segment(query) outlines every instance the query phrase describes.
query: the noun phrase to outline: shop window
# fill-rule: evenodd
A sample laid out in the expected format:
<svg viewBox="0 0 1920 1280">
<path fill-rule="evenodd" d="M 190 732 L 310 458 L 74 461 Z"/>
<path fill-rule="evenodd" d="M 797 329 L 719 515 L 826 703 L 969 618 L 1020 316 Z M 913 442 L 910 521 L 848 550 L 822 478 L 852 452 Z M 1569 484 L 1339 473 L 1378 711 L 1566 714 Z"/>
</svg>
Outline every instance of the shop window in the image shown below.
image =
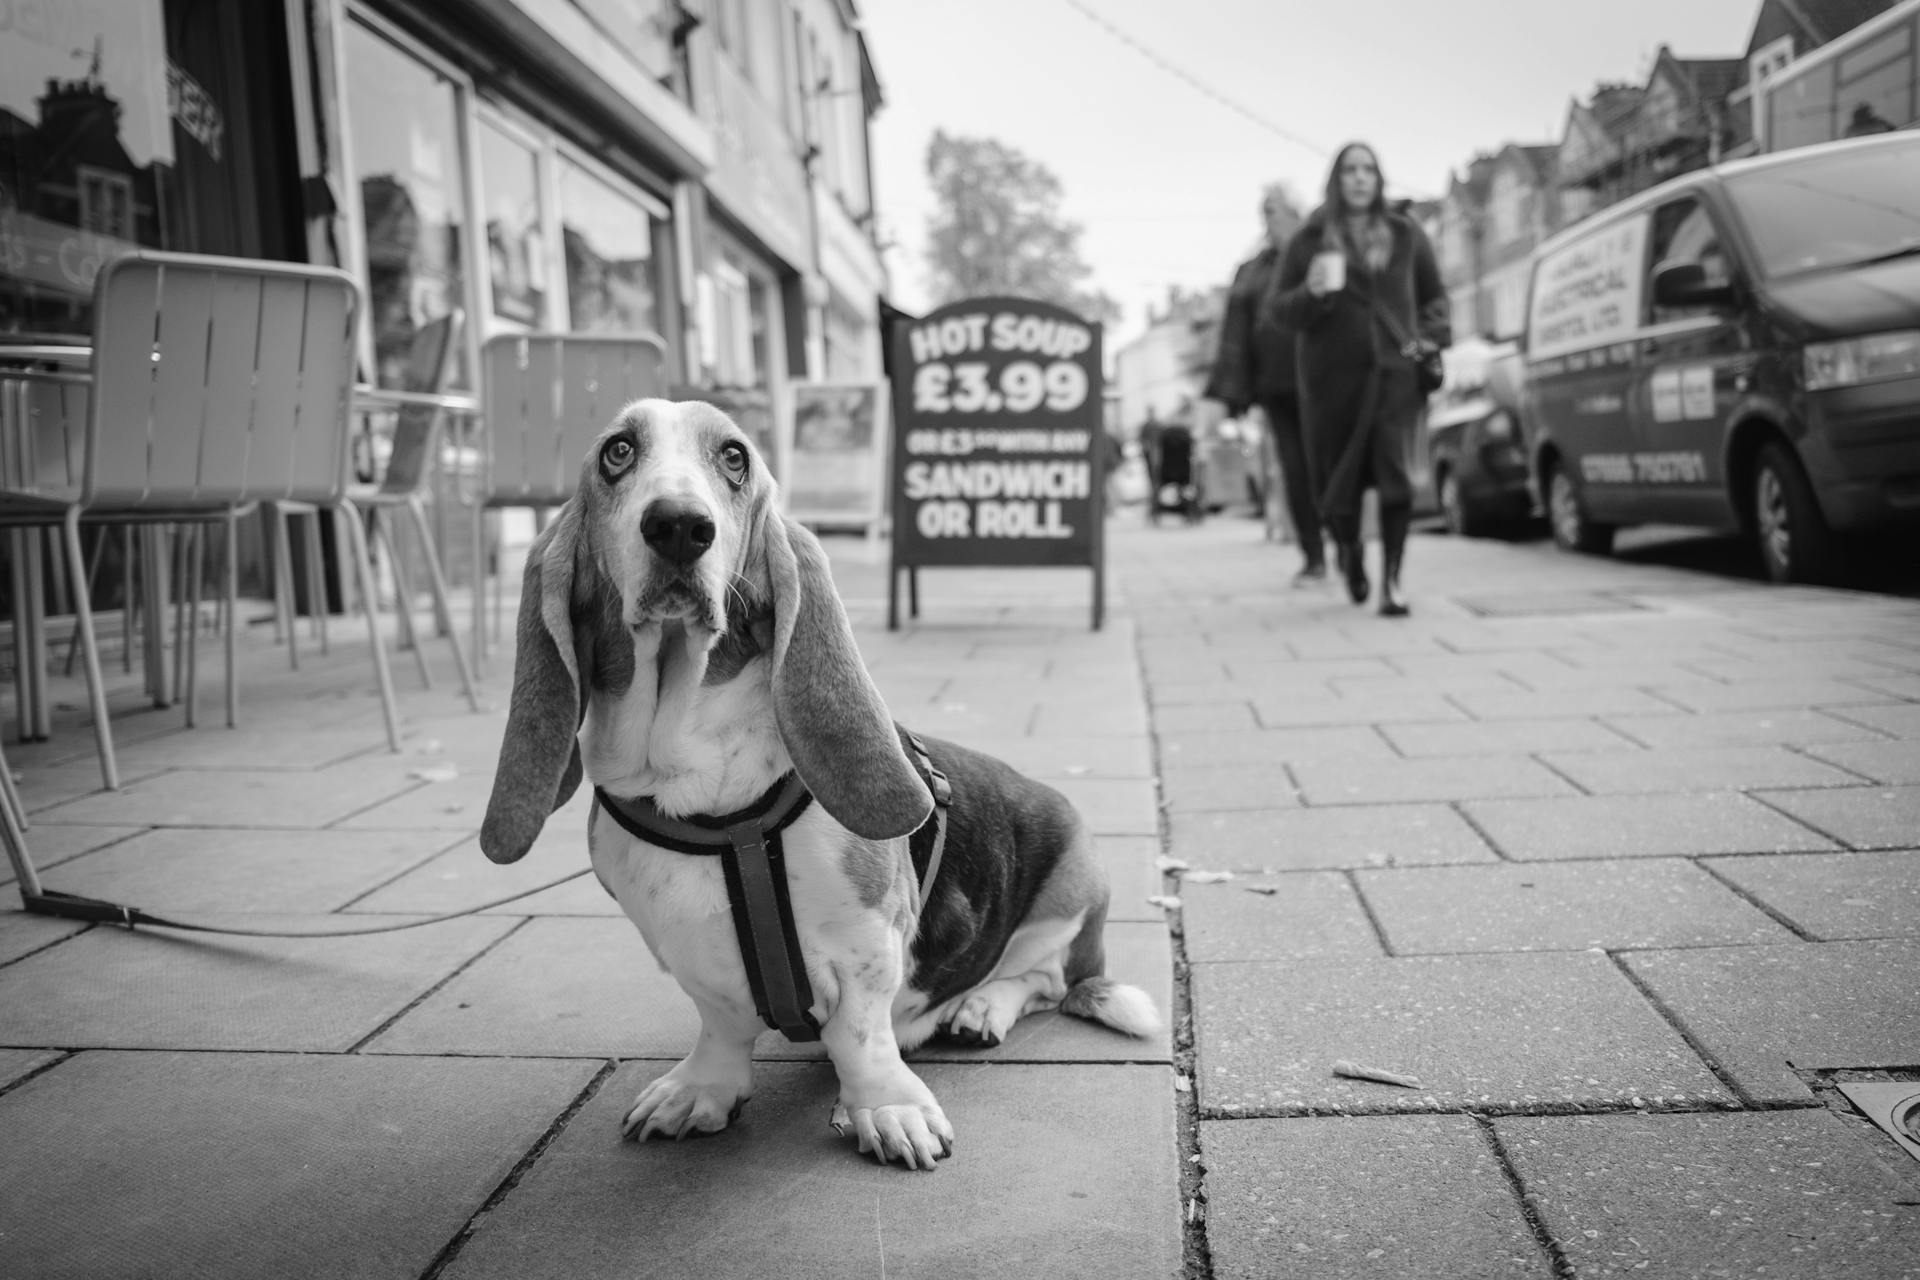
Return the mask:
<svg viewBox="0 0 1920 1280">
<path fill-rule="evenodd" d="M 548 256 L 541 194 L 540 153 L 537 147 L 484 115 L 476 122 L 492 313 L 496 319 L 532 329 L 547 324 Z"/>
<path fill-rule="evenodd" d="M 585 332 L 660 332 L 656 237 L 665 230 L 650 213 L 645 202 L 563 154 L 559 162 L 558 197 L 570 329 Z"/>
<path fill-rule="evenodd" d="M 680 18 L 679 6 L 672 0 L 574 0 L 577 5 L 611 40 L 614 44 L 660 82 L 669 82 L 675 70 L 672 34 Z"/>
<path fill-rule="evenodd" d="M 298 220 L 289 216 L 292 169 L 288 97 L 282 77 L 287 46 L 281 7 L 242 0 L 126 0 L 84 4 L 0 4 L 0 331 L 87 332 L 94 278 L 105 261 L 143 247 L 250 256 L 282 256 L 297 238 Z"/>
<path fill-rule="evenodd" d="M 75 172 L 79 205 L 79 226 L 84 231 L 124 241 L 133 239 L 136 233 L 133 206 L 133 183 L 130 175 L 99 169 L 89 165 L 80 165 Z"/>
<path fill-rule="evenodd" d="M 873 344 L 874 324 L 837 293 L 830 297 L 825 316 L 825 372 L 827 381 L 863 381 L 879 376 L 870 355 Z"/>
<path fill-rule="evenodd" d="M 368 298 L 377 380 L 381 386 L 400 386 L 414 335 L 420 328 L 464 304 L 465 180 L 459 136 L 459 97 L 454 82 L 363 27 L 349 27 L 346 66 L 348 81 L 347 107 L 365 228 Z"/>
</svg>

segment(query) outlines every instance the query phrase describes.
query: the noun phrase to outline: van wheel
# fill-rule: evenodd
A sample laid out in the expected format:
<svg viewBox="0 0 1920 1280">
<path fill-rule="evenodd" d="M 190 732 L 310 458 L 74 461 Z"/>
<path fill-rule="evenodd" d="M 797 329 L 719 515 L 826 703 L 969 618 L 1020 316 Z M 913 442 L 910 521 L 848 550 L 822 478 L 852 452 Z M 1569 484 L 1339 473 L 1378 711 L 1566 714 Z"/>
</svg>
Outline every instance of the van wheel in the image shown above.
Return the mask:
<svg viewBox="0 0 1920 1280">
<path fill-rule="evenodd" d="M 1612 549 L 1614 526 L 1596 524 L 1587 517 L 1577 488 L 1567 473 L 1563 462 L 1557 459 L 1552 463 L 1548 487 L 1548 513 L 1553 539 L 1563 549 L 1594 555 L 1607 555 Z"/>
<path fill-rule="evenodd" d="M 1442 472 L 1439 485 L 1438 502 L 1449 532 L 1458 537 L 1478 538 L 1488 536 L 1492 529 L 1492 523 L 1481 509 L 1464 498 L 1457 475 L 1450 469 Z"/>
<path fill-rule="evenodd" d="M 1818 583 L 1830 581 L 1836 568 L 1835 538 L 1825 522 L 1807 477 L 1791 449 L 1778 441 L 1765 445 L 1757 457 L 1754 474 L 1754 536 L 1769 579 L 1779 583 Z"/>
</svg>

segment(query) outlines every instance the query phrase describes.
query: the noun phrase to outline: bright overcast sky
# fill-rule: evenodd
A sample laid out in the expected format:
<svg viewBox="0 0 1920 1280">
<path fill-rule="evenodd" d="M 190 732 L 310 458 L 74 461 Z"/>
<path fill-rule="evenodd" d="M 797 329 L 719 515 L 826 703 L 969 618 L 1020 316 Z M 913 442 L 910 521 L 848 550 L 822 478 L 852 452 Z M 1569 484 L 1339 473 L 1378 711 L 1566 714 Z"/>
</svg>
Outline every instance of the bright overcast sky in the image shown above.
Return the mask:
<svg viewBox="0 0 1920 1280">
<path fill-rule="evenodd" d="M 1256 239 L 1258 192 L 1268 180 L 1287 180 L 1311 205 L 1334 149 L 1353 137 L 1376 144 L 1393 194 L 1439 195 L 1453 170 L 1505 141 L 1558 142 L 1569 102 L 1601 80 L 1643 81 L 1661 42 L 1682 57 L 1742 57 L 1760 0 L 1317 0 L 859 0 L 862 21 L 887 102 L 873 124 L 875 181 L 883 234 L 898 243 L 888 257 L 896 302 L 913 312 L 926 306 L 921 254 L 930 199 L 922 162 L 932 130 L 997 138 L 1049 167 L 1064 183 L 1064 213 L 1085 226 L 1083 248 L 1100 285 L 1121 302 L 1126 314 L 1109 343 L 1139 332 L 1147 300 L 1163 298 L 1167 286 L 1223 283 Z M 1082 11 L 1084 7 L 1185 73 L 1307 146 L 1248 118 L 1159 66 Z"/>
</svg>

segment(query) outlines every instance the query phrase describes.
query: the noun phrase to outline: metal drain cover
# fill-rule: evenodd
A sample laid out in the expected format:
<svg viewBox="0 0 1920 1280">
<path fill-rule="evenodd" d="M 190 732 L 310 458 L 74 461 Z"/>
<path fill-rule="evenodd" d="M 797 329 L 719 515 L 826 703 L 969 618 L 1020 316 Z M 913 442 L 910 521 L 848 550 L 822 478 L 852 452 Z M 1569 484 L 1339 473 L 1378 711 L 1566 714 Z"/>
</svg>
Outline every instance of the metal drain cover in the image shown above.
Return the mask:
<svg viewBox="0 0 1920 1280">
<path fill-rule="evenodd" d="M 1554 591 L 1535 591 L 1455 597 L 1457 603 L 1477 616 L 1506 618 L 1527 617 L 1553 617 L 1650 611 L 1650 606 L 1619 595 L 1602 592 Z"/>
<path fill-rule="evenodd" d="M 1893 1082 L 1841 1082 L 1837 1085 L 1856 1107 L 1892 1136 L 1897 1143 L 1916 1159 L 1920 1159 L 1920 1081 L 1897 1081 Z"/>
</svg>

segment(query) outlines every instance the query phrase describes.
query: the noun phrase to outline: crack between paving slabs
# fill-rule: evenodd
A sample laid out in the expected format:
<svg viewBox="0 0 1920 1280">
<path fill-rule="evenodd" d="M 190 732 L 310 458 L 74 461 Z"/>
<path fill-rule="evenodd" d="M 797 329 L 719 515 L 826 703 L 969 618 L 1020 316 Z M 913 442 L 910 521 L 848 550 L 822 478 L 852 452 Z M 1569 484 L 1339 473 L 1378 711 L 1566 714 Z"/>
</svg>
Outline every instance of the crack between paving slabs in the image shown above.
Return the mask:
<svg viewBox="0 0 1920 1280">
<path fill-rule="evenodd" d="M 60 1066 L 78 1056 L 81 1050 L 58 1049 L 47 1049 L 46 1052 L 52 1055 L 50 1060 L 25 1073 L 18 1078 L 0 1088 L 0 1098 L 3 1098 L 32 1080 L 37 1078 Z"/>
<path fill-rule="evenodd" d="M 473 831 L 464 831 L 443 846 L 434 848 L 419 860 L 398 870 L 391 875 L 348 899 L 328 914 L 349 914 L 357 904 L 411 875 L 431 862 L 458 847 L 473 837 Z M 376 912 L 354 913 L 363 915 L 374 914 L 414 914 L 409 912 Z M 450 835 L 451 829 L 443 829 Z"/>
<path fill-rule="evenodd" d="M 1472 1113 L 1470 1117 L 1487 1143 L 1507 1185 L 1534 1240 L 1545 1256 L 1556 1277 L 1570 1277 L 1576 1274 L 1574 1267 L 1564 1251 L 1547 1226 L 1537 1201 L 1527 1188 L 1516 1165 L 1488 1115 Z"/>
<path fill-rule="evenodd" d="M 1718 857 L 1699 855 L 1687 859 L 1743 900 L 1780 924 L 1802 941 L 1811 942 L 1823 941 L 1782 912 L 1774 908 L 1757 895 L 1718 871 L 1712 864 Z"/>
<path fill-rule="evenodd" d="M 1621 952 L 1607 951 L 1607 958 L 1659 1015 L 1670 1025 L 1722 1085 L 1739 1103 L 1730 1109 L 1759 1111 L 1796 1110 L 1822 1105 L 1817 1098 L 1787 1102 L 1761 1102 L 1744 1089 L 1676 1012 L 1626 963 Z"/>
<path fill-rule="evenodd" d="M 1826 851 L 1865 852 L 1874 851 L 1871 846 L 1863 848 L 1817 825 L 1804 817 L 1794 814 L 1772 800 L 1758 789 L 1739 793 L 1790 821 L 1835 844 L 1839 849 Z M 1866 790 L 1882 789 L 1876 786 L 1857 789 Z M 1847 790 L 1856 788 L 1828 788 L 1828 790 Z"/>
<path fill-rule="evenodd" d="M 1384 926 L 1358 880 L 1356 869 L 1343 867 L 1342 873 L 1361 908 L 1372 929 L 1385 957 L 1396 958 L 1400 955 L 1392 945 Z"/>
<path fill-rule="evenodd" d="M 452 1237 L 421 1275 L 420 1280 L 437 1280 L 455 1260 L 480 1227 L 485 1217 L 501 1204 L 569 1125 L 573 1119 L 597 1094 L 619 1065 L 617 1060 L 609 1059 L 604 1061 L 590 1081 L 514 1165 L 473 1214 Z"/>
<path fill-rule="evenodd" d="M 1189 1081 L 1185 1092 L 1174 1089 L 1175 1146 L 1182 1252 L 1181 1275 L 1187 1280 L 1210 1280 L 1214 1272 L 1204 1213 L 1206 1168 L 1199 1142 L 1198 1065 L 1191 986 L 1192 970 L 1186 951 L 1182 910 L 1165 913 L 1173 965 L 1169 1035 L 1173 1071 Z M 1156 790 L 1157 845 L 1161 854 L 1171 858 L 1171 831 L 1167 813 L 1167 799 L 1160 781 L 1162 774 L 1159 735 L 1153 723 L 1151 696 L 1148 692 L 1149 749 Z M 1134 649 L 1144 689 L 1152 688 L 1140 649 L 1141 634 L 1136 627 Z M 1162 872 L 1162 889 L 1174 877 Z"/>
<path fill-rule="evenodd" d="M 1885 781 L 1846 765 L 1840 764 L 1812 753 L 1811 746 L 1839 744 L 1826 744 L 1782 743 L 1782 748 L 1790 753 L 1819 765 L 1838 771 L 1857 780 L 1853 783 L 1822 784 L 1832 789 L 1856 785 L 1880 787 L 1901 785 Z"/>
<path fill-rule="evenodd" d="M 368 1044 L 383 1034 L 411 1012 L 528 925 L 534 917 L 522 917 L 492 942 L 486 945 L 419 994 L 373 1030 L 345 1050 L 347 1055 L 360 1055 Z"/>
</svg>

